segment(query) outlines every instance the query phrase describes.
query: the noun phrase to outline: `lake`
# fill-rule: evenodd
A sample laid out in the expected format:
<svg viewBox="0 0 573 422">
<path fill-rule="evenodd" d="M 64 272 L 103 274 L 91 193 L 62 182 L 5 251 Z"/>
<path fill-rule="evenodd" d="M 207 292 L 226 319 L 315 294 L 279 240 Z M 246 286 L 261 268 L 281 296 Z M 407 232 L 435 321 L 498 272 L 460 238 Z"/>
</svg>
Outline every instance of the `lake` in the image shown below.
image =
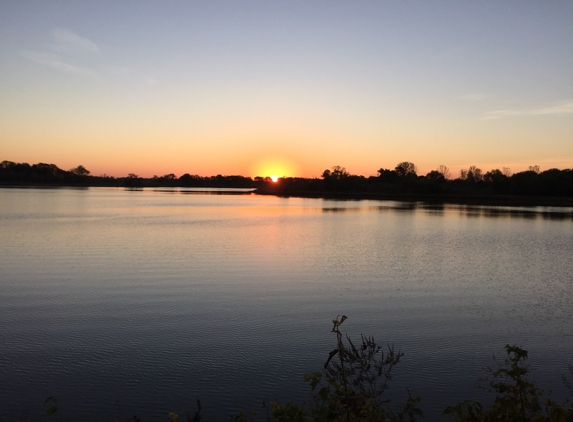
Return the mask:
<svg viewBox="0 0 573 422">
<path fill-rule="evenodd" d="M 573 208 L 525 208 L 440 205 L 386 201 L 342 201 L 262 196 L 249 193 L 225 194 L 176 189 L 1 189 L 0 199 L 0 421 L 44 420 L 44 400 L 51 395 L 58 399 L 57 421 L 124 421 L 134 414 L 146 421 L 169 420 L 167 412 L 191 413 L 200 398 L 205 420 L 227 420 L 236 411 L 261 410 L 262 401 L 309 401 L 310 390 L 302 375 L 320 370 L 335 342 L 331 322 L 339 313 L 349 316 L 341 328 L 355 339 L 363 332 L 406 353 L 395 369 L 389 391 L 390 407 L 404 401 L 407 386 L 413 395 L 422 395 L 421 406 L 428 420 L 436 420 L 445 406 L 464 400 L 488 397 L 474 386 L 494 354 L 502 359 L 504 344 L 519 344 L 529 351 L 535 378 L 559 400 L 568 394 L 561 381 L 573 360 Z"/>
</svg>

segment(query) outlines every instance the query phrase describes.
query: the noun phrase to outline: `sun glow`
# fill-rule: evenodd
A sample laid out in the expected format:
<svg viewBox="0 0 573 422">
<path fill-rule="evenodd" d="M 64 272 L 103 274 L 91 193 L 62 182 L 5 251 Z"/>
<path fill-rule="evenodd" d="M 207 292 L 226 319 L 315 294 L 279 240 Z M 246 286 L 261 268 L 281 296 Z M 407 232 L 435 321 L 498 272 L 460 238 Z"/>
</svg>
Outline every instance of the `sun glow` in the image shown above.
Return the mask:
<svg viewBox="0 0 573 422">
<path fill-rule="evenodd" d="M 299 170 L 297 165 L 290 161 L 283 158 L 267 158 L 269 157 L 261 159 L 254 163 L 251 170 L 254 176 L 269 177 L 273 182 L 277 182 L 279 178 L 286 177 L 292 177 L 296 176 Z"/>
</svg>

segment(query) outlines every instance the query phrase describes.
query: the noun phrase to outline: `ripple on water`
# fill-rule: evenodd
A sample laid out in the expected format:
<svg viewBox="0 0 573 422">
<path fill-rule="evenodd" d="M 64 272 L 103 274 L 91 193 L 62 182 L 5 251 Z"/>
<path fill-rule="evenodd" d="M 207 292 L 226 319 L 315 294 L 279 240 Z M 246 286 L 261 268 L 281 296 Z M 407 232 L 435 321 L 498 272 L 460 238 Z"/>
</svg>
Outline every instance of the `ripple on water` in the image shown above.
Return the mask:
<svg viewBox="0 0 573 422">
<path fill-rule="evenodd" d="M 422 406 L 431 420 L 456 400 L 484 397 L 474 384 L 494 355 L 502 356 L 505 343 L 520 344 L 527 348 L 541 384 L 557 389 L 562 385 L 559 378 L 573 360 L 571 285 L 573 278 L 573 223 L 571 218 L 551 218 L 532 209 L 507 210 L 448 206 L 438 209 L 379 201 L 335 201 L 242 196 L 172 195 L 160 192 L 131 192 L 108 190 L 26 192 L 24 201 L 17 190 L 0 189 L 0 213 L 0 367 L 2 373 L 0 419 L 10 420 L 27 408 L 31 421 L 41 417 L 43 400 L 52 394 L 58 397 L 60 420 L 106 420 L 138 414 L 146 420 L 163 420 L 169 411 L 192 412 L 199 397 L 207 420 L 220 420 L 241 409 L 259 409 L 263 400 L 309 400 L 303 374 L 319 369 L 334 344 L 330 322 L 338 313 L 349 316 L 343 327 L 356 339 L 360 332 L 374 335 L 380 343 L 390 342 L 405 352 L 387 394 L 397 403 L 405 397 L 406 387 L 423 397 Z"/>
</svg>

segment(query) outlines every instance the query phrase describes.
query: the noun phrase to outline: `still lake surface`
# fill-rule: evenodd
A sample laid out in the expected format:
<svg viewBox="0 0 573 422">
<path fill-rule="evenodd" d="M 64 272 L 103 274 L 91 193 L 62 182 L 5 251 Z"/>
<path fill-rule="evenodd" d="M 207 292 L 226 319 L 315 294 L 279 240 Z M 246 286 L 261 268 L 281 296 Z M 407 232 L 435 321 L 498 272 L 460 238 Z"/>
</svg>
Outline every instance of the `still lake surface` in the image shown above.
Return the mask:
<svg viewBox="0 0 573 422">
<path fill-rule="evenodd" d="M 120 189 L 4 189 L 0 189 L 0 420 L 42 420 L 46 397 L 58 397 L 57 420 L 111 421 L 137 415 L 145 421 L 168 420 L 167 413 L 193 411 L 199 398 L 207 421 L 228 420 L 233 412 L 260 408 L 262 400 L 309 401 L 309 388 L 302 380 L 304 374 L 319 370 L 335 343 L 331 320 L 340 313 L 349 316 L 342 328 L 356 339 L 363 332 L 406 352 L 396 369 L 389 392 L 396 405 L 406 397 L 406 387 L 423 398 L 421 405 L 429 421 L 437 419 L 444 407 L 464 399 L 481 399 L 485 394 L 474 386 L 486 365 L 493 365 L 492 354 L 502 357 L 504 344 L 519 344 L 529 351 L 536 379 L 558 399 L 568 394 L 561 381 L 573 359 L 573 209 L 443 206 L 385 201 L 340 201 L 259 196 L 252 194 L 214 194 L 166 189 L 131 191 Z"/>
</svg>

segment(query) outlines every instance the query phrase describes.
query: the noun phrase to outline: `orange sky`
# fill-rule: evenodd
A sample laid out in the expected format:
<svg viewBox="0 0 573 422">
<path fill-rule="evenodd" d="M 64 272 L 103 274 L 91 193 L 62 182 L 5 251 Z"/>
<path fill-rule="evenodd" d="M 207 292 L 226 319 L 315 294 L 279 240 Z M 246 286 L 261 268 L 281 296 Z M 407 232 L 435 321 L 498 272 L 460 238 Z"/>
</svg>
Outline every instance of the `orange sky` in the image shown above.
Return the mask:
<svg viewBox="0 0 573 422">
<path fill-rule="evenodd" d="M 223 0 L 211 3 L 174 2 L 168 7 L 144 1 L 137 15 L 128 4 L 106 1 L 90 3 L 39 3 L 3 2 L 0 6 L 0 160 L 54 163 L 65 170 L 82 164 L 95 175 L 124 176 L 131 172 L 146 177 L 167 174 L 270 176 L 320 176 L 323 170 L 339 164 L 354 174 L 373 175 L 381 168 L 393 168 L 401 161 L 415 162 L 421 175 L 446 164 L 456 176 L 460 169 L 475 165 L 485 170 L 509 166 L 515 173 L 535 164 L 542 168 L 573 168 L 573 56 L 569 54 L 573 40 L 573 2 L 529 3 L 517 6 L 488 4 L 368 3 L 330 2 L 326 9 L 318 2 L 262 3 L 245 7 Z"/>
</svg>

